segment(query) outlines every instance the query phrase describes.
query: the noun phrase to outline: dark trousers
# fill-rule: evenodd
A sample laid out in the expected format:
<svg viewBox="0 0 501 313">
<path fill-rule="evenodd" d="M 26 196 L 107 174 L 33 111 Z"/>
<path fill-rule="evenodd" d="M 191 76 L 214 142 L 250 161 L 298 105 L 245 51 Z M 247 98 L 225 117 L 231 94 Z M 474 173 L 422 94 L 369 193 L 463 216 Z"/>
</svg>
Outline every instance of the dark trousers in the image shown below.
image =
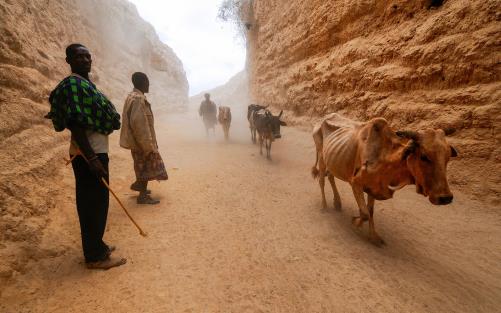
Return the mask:
<svg viewBox="0 0 501 313">
<path fill-rule="evenodd" d="M 105 185 L 96 177 L 90 169 L 88 164 L 82 156 L 77 156 L 72 162 L 76 185 L 76 202 L 80 225 L 83 251 L 86 262 L 94 262 L 103 260 L 107 258 L 109 254 L 109 249 L 102 239 L 105 231 L 107 219 L 109 203 L 109 192 Z M 108 154 L 96 154 L 108 173 Z M 109 182 L 109 176 L 105 179 Z"/>
</svg>

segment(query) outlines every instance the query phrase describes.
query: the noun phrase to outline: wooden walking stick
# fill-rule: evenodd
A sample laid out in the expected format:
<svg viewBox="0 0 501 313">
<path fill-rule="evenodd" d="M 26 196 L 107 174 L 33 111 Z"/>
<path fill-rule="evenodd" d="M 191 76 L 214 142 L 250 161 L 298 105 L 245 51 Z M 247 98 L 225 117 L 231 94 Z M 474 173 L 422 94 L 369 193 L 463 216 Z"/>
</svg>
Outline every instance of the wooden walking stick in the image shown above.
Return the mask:
<svg viewBox="0 0 501 313">
<path fill-rule="evenodd" d="M 101 179 L 103 183 L 114 197 L 119 204 L 121 206 L 125 213 L 135 226 L 138 230 L 141 236 L 146 237 L 147 237 L 147 235 L 137 223 L 130 214 L 121 201 L 115 193 L 111 188 L 107 182 L 104 178 L 101 178 Z"/>
<path fill-rule="evenodd" d="M 116 200 L 127 216 L 132 222 L 138 230 L 140 235 L 144 237 L 147 237 L 147 235 L 138 224 L 130 214 L 121 201 L 115 193 L 111 188 L 106 180 L 102 177 L 101 178 L 102 182 L 113 196 Z M 75 155 L 74 154 L 70 160 L 64 160 L 68 163 L 65 164 L 67 165 L 73 161 L 80 154 L 89 165 L 89 162 L 83 153 L 81 153 L 79 149 L 78 151 Z"/>
<path fill-rule="evenodd" d="M 76 154 L 72 156 L 69 160 L 65 158 L 62 159 L 67 163 L 64 165 L 68 166 L 71 162 L 72 164 L 72 161 L 80 154 Z"/>
</svg>

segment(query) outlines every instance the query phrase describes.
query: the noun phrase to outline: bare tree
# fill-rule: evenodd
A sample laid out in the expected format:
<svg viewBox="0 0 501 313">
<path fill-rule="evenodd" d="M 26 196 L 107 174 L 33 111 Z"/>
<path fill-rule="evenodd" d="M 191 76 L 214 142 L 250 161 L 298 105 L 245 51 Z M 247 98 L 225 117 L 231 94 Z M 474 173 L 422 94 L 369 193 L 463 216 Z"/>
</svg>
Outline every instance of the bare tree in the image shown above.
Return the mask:
<svg viewBox="0 0 501 313">
<path fill-rule="evenodd" d="M 233 23 L 237 28 L 239 34 L 245 42 L 247 32 L 253 27 L 253 16 L 252 12 L 253 0 L 223 0 L 220 5 L 218 14 L 218 18 L 223 21 Z"/>
</svg>

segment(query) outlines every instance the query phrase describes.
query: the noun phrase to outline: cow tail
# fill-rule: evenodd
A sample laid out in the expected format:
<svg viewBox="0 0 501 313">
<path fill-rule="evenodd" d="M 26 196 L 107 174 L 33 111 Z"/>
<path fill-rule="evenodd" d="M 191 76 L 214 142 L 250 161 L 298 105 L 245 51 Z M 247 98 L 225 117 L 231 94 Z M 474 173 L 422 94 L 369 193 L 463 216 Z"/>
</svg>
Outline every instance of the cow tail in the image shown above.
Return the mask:
<svg viewBox="0 0 501 313">
<path fill-rule="evenodd" d="M 317 150 L 316 155 L 316 161 L 314 166 L 312 167 L 311 172 L 313 178 L 316 179 L 319 177 L 319 169 L 317 167 L 319 158 L 319 154 Z"/>
</svg>

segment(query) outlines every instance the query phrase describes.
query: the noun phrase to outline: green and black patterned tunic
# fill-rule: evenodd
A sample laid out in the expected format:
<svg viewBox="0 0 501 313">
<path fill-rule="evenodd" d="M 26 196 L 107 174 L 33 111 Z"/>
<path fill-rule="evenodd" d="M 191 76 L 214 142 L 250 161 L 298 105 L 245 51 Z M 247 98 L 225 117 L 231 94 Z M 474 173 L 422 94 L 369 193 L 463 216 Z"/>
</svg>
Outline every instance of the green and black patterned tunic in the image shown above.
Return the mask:
<svg viewBox="0 0 501 313">
<path fill-rule="evenodd" d="M 104 135 L 108 135 L 114 131 L 120 129 L 120 116 L 117 112 L 113 104 L 108 100 L 106 96 L 99 91 L 93 83 L 79 76 L 71 75 L 60 82 L 56 88 L 51 92 L 49 100 L 51 107 L 49 114 L 46 117 L 52 120 L 55 130 L 59 132 L 67 128 L 70 124 L 77 125 L 85 129 L 98 132 Z"/>
</svg>

